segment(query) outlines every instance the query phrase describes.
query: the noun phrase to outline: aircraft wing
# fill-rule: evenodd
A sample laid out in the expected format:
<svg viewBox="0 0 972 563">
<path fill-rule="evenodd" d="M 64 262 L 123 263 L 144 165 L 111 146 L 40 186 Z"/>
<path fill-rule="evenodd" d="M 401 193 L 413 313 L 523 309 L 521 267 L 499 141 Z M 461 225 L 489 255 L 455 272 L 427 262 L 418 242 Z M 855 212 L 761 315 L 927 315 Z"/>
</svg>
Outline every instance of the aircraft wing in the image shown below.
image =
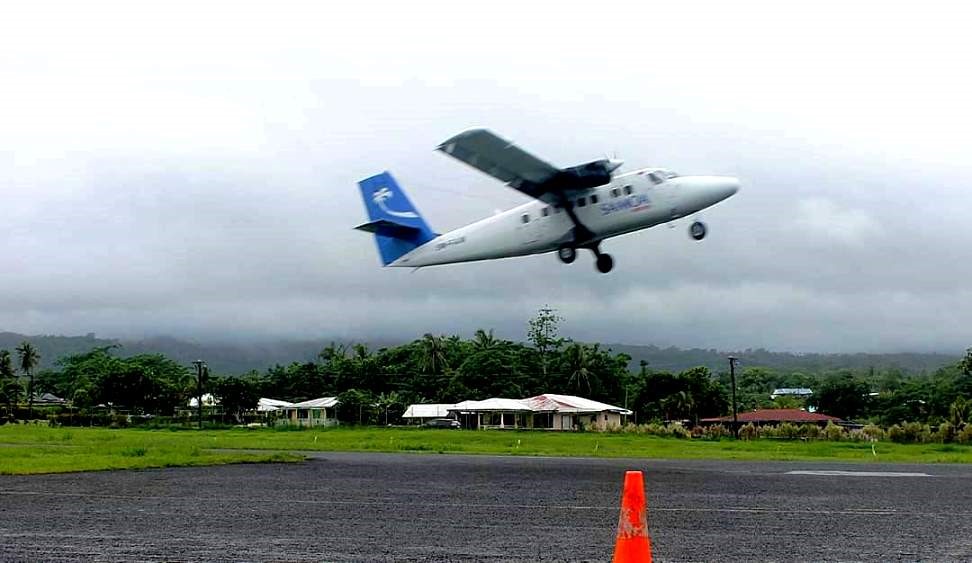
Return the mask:
<svg viewBox="0 0 972 563">
<path fill-rule="evenodd" d="M 544 186 L 560 172 L 558 168 L 523 150 L 510 141 L 505 139 L 486 129 L 469 129 L 458 134 L 439 145 L 437 149 L 485 173 L 534 198 L 539 198 L 550 191 Z"/>
<path fill-rule="evenodd" d="M 513 143 L 486 129 L 479 128 L 465 131 L 440 144 L 437 149 L 485 173 L 506 183 L 511 187 L 529 196 L 552 204 L 561 202 L 564 197 L 609 183 L 613 172 L 623 163 L 619 160 L 603 159 L 567 168 L 560 169 L 520 148 Z"/>
</svg>

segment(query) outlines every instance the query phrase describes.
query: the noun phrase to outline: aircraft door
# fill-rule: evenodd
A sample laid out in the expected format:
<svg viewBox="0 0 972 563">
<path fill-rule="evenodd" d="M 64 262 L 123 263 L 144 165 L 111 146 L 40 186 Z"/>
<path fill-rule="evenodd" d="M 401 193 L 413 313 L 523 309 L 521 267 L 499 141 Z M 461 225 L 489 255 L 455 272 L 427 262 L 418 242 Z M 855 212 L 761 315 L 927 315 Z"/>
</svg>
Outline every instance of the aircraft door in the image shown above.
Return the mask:
<svg viewBox="0 0 972 563">
<path fill-rule="evenodd" d="M 529 247 L 534 247 L 541 243 L 544 237 L 545 230 L 549 228 L 550 215 L 552 210 L 548 207 L 544 207 L 522 215 L 520 229 L 522 236 L 521 240 L 523 245 Z"/>
<path fill-rule="evenodd" d="M 520 245 L 530 247 L 536 244 L 540 237 L 540 230 L 544 217 L 535 210 L 531 213 L 525 213 L 520 216 L 520 224 L 517 230 L 520 234 Z"/>
</svg>

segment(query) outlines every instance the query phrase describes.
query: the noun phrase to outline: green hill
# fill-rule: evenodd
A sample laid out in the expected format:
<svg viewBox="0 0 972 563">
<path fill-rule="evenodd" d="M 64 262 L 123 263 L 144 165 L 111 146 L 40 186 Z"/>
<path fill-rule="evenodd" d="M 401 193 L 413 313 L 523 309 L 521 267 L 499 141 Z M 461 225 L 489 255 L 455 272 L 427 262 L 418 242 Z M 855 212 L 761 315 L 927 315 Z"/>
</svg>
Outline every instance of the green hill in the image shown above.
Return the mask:
<svg viewBox="0 0 972 563">
<path fill-rule="evenodd" d="M 0 331 L 0 348 L 12 351 L 22 340 L 30 340 L 41 353 L 41 369 L 52 367 L 57 358 L 87 351 L 95 347 L 119 345 L 118 355 L 125 356 L 146 353 L 160 353 L 188 366 L 194 359 L 204 359 L 216 375 L 242 374 L 254 369 L 261 371 L 276 364 L 313 361 L 320 350 L 329 344 L 330 340 L 277 341 L 231 344 L 193 342 L 170 337 L 160 337 L 127 341 L 97 338 L 93 333 L 84 336 L 26 335 Z M 763 349 L 726 352 L 709 349 L 662 348 L 649 345 L 612 344 L 605 347 L 631 355 L 631 367 L 636 370 L 642 360 L 646 360 L 652 369 L 676 372 L 696 366 L 706 366 L 715 372 L 727 370 L 727 356 L 731 354 L 739 358 L 741 366 L 761 366 L 785 372 L 817 373 L 837 369 L 858 370 L 896 368 L 912 374 L 928 373 L 960 359 L 959 354 L 923 353 L 857 354 L 800 354 L 767 351 Z M 374 349 L 401 343 L 380 342 L 369 345 Z"/>
</svg>

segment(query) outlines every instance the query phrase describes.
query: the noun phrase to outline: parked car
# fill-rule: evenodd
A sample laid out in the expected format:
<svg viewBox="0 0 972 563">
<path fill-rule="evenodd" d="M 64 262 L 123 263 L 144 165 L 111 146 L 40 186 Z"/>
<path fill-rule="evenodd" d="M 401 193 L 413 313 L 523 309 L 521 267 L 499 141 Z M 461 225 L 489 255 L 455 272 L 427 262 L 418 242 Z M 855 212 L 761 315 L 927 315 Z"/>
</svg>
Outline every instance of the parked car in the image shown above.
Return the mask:
<svg viewBox="0 0 972 563">
<path fill-rule="evenodd" d="M 456 429 L 461 428 L 461 423 L 457 420 L 449 418 L 439 418 L 437 419 L 432 419 L 424 423 L 423 426 L 429 428 L 452 428 Z"/>
</svg>

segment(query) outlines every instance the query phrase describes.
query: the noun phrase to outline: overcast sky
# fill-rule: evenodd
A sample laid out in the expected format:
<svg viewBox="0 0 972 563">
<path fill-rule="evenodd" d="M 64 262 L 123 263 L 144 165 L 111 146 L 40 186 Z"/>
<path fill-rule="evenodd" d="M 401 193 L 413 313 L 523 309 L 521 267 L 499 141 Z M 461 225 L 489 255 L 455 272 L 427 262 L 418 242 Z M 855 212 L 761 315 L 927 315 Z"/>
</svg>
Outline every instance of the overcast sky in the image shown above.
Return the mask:
<svg viewBox="0 0 972 563">
<path fill-rule="evenodd" d="M 454 2 L 355 2 L 333 7 L 272 2 L 253 8 L 237 3 L 25 3 L 4 7 L 0 37 L 0 330 L 127 337 L 167 334 L 195 338 L 413 338 L 427 331 L 465 334 L 484 326 L 507 338 L 523 339 L 526 320 L 547 303 L 567 318 L 562 331 L 576 339 L 727 349 L 758 348 L 797 351 L 958 351 L 972 344 L 972 234 L 969 156 L 972 130 L 969 13 L 959 4 L 863 2 L 670 3 Z M 355 181 L 391 169 L 433 228 L 441 232 L 526 201 L 522 194 L 433 150 L 439 142 L 470 126 L 487 126 L 553 163 L 568 166 L 616 153 L 628 170 L 660 165 L 685 174 L 732 174 L 744 181 L 740 194 L 702 213 L 710 234 L 701 244 L 689 239 L 685 220 L 605 242 L 617 265 L 610 275 L 598 275 L 587 252 L 569 267 L 548 255 L 419 270 L 381 269 L 372 237 L 350 229 L 367 219 Z"/>
</svg>

